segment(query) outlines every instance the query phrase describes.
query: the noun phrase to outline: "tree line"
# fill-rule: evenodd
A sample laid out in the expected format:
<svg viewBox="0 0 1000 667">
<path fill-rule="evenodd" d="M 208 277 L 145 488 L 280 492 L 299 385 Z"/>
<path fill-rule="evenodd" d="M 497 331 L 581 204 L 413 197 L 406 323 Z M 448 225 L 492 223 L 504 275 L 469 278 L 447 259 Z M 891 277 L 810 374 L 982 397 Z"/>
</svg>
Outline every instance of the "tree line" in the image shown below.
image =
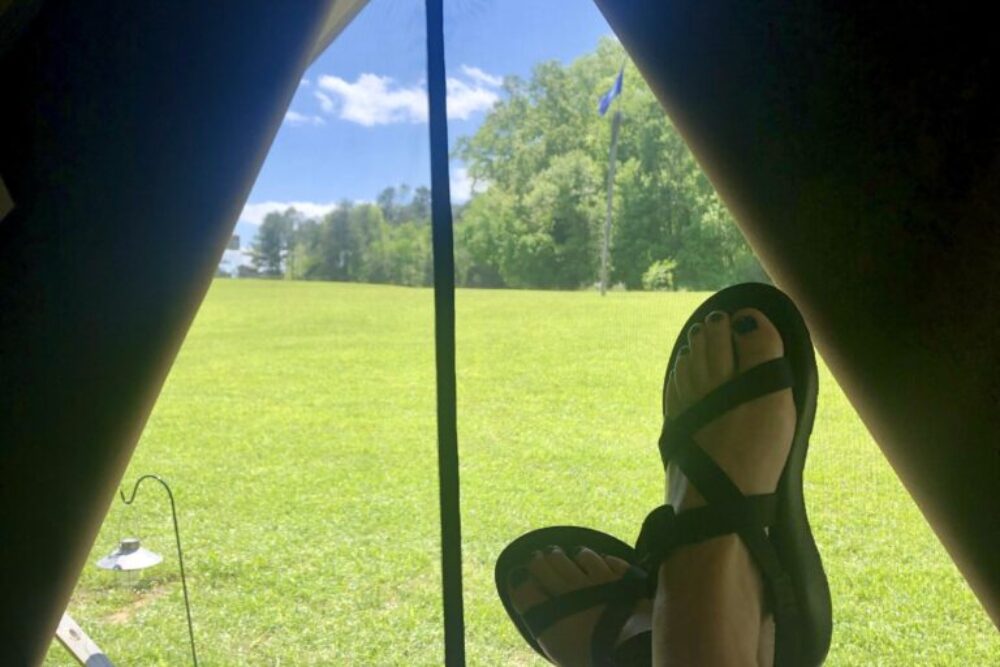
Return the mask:
<svg viewBox="0 0 1000 667">
<path fill-rule="evenodd" d="M 429 285 L 432 280 L 430 237 L 430 190 L 426 187 L 411 189 L 405 186 L 384 188 L 374 203 L 357 203 L 347 200 L 340 202 L 335 209 L 320 219 L 308 218 L 294 208 L 268 213 L 261 224 L 252 248 L 252 262 L 262 275 L 289 277 L 295 279 L 344 281 L 409 285 Z"/>
<path fill-rule="evenodd" d="M 474 185 L 472 199 L 455 209 L 456 283 L 462 286 L 555 289 L 576 289 L 594 284 L 598 278 L 606 202 L 611 113 L 603 118 L 596 113 L 596 100 L 608 89 L 625 57 L 619 43 L 605 38 L 595 51 L 565 66 L 555 62 L 537 64 L 529 80 L 505 77 L 502 97 L 473 135 L 457 140 L 454 155 L 464 161 Z M 636 69 L 629 64 L 625 68 L 623 93 L 614 103 L 622 114 L 614 188 L 610 258 L 610 280 L 629 289 L 713 289 L 744 280 L 766 280 L 766 276 L 707 179 Z M 270 213 L 262 223 L 253 247 L 254 263 L 263 274 L 301 279 L 427 285 L 433 280 L 430 244 L 430 190 L 404 186 L 384 188 L 373 203 L 344 202 L 321 219 L 308 219 L 293 209 Z"/>
</svg>

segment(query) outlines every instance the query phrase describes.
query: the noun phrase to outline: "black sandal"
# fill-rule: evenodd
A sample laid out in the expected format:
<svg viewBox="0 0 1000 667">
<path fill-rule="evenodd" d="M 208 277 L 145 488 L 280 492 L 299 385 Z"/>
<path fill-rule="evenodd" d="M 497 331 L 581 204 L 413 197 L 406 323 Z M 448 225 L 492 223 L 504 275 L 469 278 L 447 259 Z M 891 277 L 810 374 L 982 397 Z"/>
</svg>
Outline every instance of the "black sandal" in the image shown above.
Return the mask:
<svg viewBox="0 0 1000 667">
<path fill-rule="evenodd" d="M 678 547 L 734 532 L 742 538 L 764 578 L 767 605 L 775 620 L 775 666 L 792 667 L 821 664 L 829 648 L 832 631 L 832 615 L 829 587 L 808 522 L 802 490 L 802 475 L 816 408 L 817 370 L 810 335 L 795 305 L 781 291 L 764 284 L 741 284 L 721 291 L 704 302 L 689 318 L 676 342 L 666 369 L 672 368 L 689 328 L 713 311 L 733 312 L 748 307 L 759 309 L 775 326 L 784 341 L 785 356 L 759 365 L 717 388 L 675 419 L 665 420 L 658 444 L 664 466 L 673 461 L 707 501 L 706 506 L 676 514 L 670 505 L 661 506 L 647 515 L 636 545 L 637 564 L 646 572 L 653 592 L 660 563 Z M 735 406 L 784 388 L 791 388 L 797 415 L 793 443 L 775 493 L 745 497 L 722 469 L 693 441 L 692 434 Z"/>
<path fill-rule="evenodd" d="M 599 605 L 606 605 L 590 637 L 591 664 L 595 666 L 645 667 L 651 664 L 651 632 L 642 632 L 619 644 L 617 639 L 639 600 L 649 598 L 645 571 L 635 566 L 636 554 L 631 546 L 610 535 L 588 528 L 572 526 L 554 526 L 535 530 L 522 535 L 507 546 L 498 558 L 495 568 L 495 581 L 498 593 L 509 616 L 523 637 L 537 653 L 549 660 L 536 638 L 559 620 Z M 534 553 L 550 546 L 558 546 L 568 553 L 576 547 L 587 547 L 599 554 L 615 556 L 633 565 L 621 578 L 615 581 L 577 590 L 536 605 L 522 614 L 517 611 L 510 599 L 508 581 L 512 571 L 527 564 Z"/>
</svg>

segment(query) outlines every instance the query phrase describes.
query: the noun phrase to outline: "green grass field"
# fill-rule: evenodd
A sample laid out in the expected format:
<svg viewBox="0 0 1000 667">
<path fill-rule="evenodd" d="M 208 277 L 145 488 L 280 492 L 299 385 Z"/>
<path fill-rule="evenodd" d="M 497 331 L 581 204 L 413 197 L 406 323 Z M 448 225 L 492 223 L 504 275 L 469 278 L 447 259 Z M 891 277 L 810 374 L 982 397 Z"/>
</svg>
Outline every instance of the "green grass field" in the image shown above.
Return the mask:
<svg viewBox="0 0 1000 667">
<path fill-rule="evenodd" d="M 216 280 L 176 361 L 124 479 L 155 471 L 171 481 L 178 503 L 200 660 L 203 665 L 440 665 L 442 655 L 431 292 L 425 289 L 321 283 Z M 509 623 L 494 592 L 491 565 L 504 544 L 530 528 L 557 523 L 585 524 L 633 541 L 645 512 L 661 501 L 663 480 L 656 448 L 662 366 L 679 327 L 705 294 L 569 293 L 464 290 L 458 293 L 459 406 L 468 656 L 470 665 L 542 665 Z M 830 665 L 1000 665 L 999 636 L 823 365 L 819 410 L 806 477 L 811 522 L 830 577 L 836 619 Z M 144 486 L 133 509 L 114 502 L 68 609 L 118 665 L 189 665 L 182 598 L 166 499 L 159 487 Z M 132 590 L 92 564 L 128 533 L 167 558 Z M 46 665 L 72 665 L 62 647 L 52 646 Z"/>
</svg>

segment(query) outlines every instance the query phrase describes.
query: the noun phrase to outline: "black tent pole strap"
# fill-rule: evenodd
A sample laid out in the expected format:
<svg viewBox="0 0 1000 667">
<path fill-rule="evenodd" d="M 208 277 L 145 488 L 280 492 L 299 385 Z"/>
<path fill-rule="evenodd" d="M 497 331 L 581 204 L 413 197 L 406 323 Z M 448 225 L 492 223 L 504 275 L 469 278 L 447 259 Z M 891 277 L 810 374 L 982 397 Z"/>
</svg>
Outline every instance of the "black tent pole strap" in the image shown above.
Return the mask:
<svg viewBox="0 0 1000 667">
<path fill-rule="evenodd" d="M 439 486 L 440 498 L 445 661 L 448 666 L 465 665 L 459 477 L 456 398 L 454 277 L 453 236 L 449 176 L 442 0 L 426 0 L 428 86 L 432 200 L 432 237 L 434 280 Z"/>
</svg>

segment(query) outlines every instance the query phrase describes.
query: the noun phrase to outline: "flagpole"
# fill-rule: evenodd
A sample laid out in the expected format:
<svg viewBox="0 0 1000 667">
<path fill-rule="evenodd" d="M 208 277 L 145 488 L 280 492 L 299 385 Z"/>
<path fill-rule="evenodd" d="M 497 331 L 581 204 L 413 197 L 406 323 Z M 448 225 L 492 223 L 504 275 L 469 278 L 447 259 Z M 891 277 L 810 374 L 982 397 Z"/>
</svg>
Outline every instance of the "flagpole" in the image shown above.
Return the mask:
<svg viewBox="0 0 1000 667">
<path fill-rule="evenodd" d="M 608 282 L 609 244 L 612 216 L 613 191 L 615 172 L 618 135 L 621 121 L 621 112 L 616 107 L 611 126 L 611 140 L 610 145 L 606 203 L 606 217 L 603 232 L 601 259 L 600 293 L 602 297 L 606 294 Z"/>
</svg>

